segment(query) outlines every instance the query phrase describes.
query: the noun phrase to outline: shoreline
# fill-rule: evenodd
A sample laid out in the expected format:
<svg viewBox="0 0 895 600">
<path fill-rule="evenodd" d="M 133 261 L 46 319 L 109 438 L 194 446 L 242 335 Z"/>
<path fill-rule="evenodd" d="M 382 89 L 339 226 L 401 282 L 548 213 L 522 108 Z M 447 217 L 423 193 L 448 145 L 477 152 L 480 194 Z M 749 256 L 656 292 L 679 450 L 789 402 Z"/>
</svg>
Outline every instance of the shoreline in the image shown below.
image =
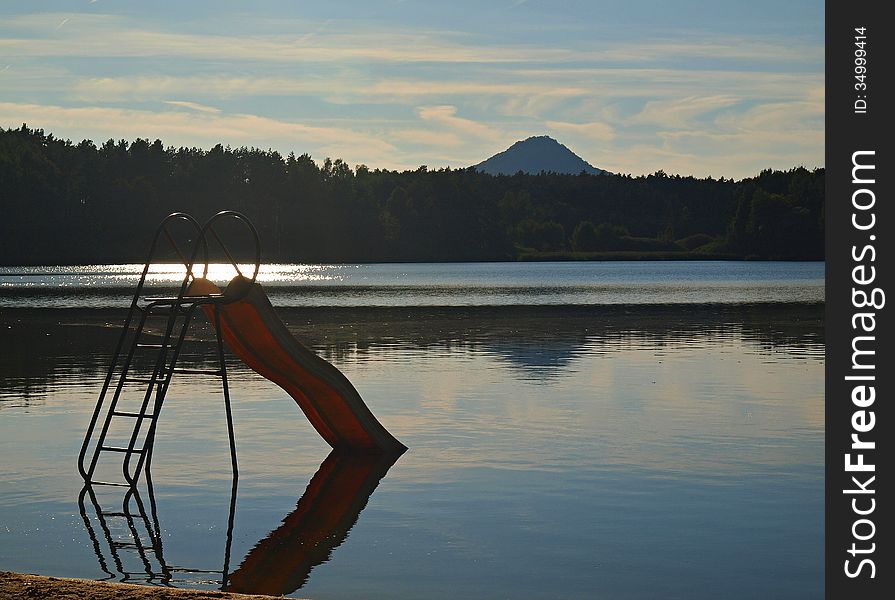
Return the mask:
<svg viewBox="0 0 895 600">
<path fill-rule="evenodd" d="M 472 264 L 510 264 L 524 262 L 633 262 L 779 262 L 787 263 L 798 262 L 826 262 L 826 257 L 772 257 L 755 255 L 718 253 L 697 253 L 690 251 L 661 251 L 613 250 L 581 252 L 571 251 L 534 251 L 521 253 L 517 256 L 503 259 L 485 258 L 474 260 L 394 260 L 320 261 L 277 259 L 266 261 L 261 264 L 281 265 L 345 266 L 362 265 L 407 265 L 428 264 L 443 265 Z M 0 268 L 11 269 L 19 267 L 26 268 L 51 267 L 85 267 L 101 265 L 126 266 L 135 265 L 141 267 L 145 264 L 145 256 L 129 261 L 125 260 L 103 263 L 79 261 L 68 262 L 64 260 L 51 263 L 45 261 L 0 263 Z"/>
<path fill-rule="evenodd" d="M 32 598 L 116 600 L 198 599 L 218 598 L 228 600 L 258 600 L 268 598 L 283 598 L 271 596 L 143 585 L 69 578 L 64 578 L 0 571 L 0 598 Z"/>
</svg>

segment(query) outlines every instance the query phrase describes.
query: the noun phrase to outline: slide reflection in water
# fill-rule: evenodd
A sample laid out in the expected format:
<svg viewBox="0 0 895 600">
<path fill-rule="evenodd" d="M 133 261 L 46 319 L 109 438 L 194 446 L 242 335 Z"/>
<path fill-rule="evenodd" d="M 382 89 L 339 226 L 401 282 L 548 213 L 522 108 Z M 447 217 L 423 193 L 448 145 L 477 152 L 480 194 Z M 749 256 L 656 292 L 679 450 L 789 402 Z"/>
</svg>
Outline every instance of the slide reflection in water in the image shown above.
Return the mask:
<svg viewBox="0 0 895 600">
<path fill-rule="evenodd" d="M 223 570 L 213 571 L 172 567 L 167 564 L 164 557 L 151 480 L 146 481 L 150 502 L 148 515 L 136 487 L 128 489 L 118 501 L 106 500 L 114 506 L 121 502 L 122 509 L 115 511 L 104 510 L 92 487 L 86 485 L 79 494 L 79 509 L 106 580 L 117 578 L 121 581 L 167 586 L 191 582 L 176 575 L 218 574 L 224 590 L 244 593 L 282 595 L 294 592 L 306 583 L 312 568 L 329 560 L 332 551 L 344 541 L 381 480 L 404 451 L 389 453 L 355 453 L 333 450 L 322 463 L 293 510 L 283 520 L 283 524 L 255 545 L 235 571 L 229 572 L 230 549 L 236 504 L 236 481 L 232 490 Z M 138 553 L 140 568 L 131 571 L 121 553 L 129 550 Z M 124 518 L 127 524 L 124 537 L 115 535 L 109 519 Z M 90 524 L 93 519 L 104 536 L 109 561 L 95 528 Z M 89 518 L 85 502 L 88 496 L 94 509 L 94 519 Z"/>
<path fill-rule="evenodd" d="M 321 465 L 292 512 L 283 519 L 283 524 L 258 543 L 247 555 L 240 566 L 230 574 L 226 591 L 273 595 L 289 594 L 304 585 L 314 567 L 328 560 L 332 551 L 342 543 L 381 480 L 403 452 L 380 454 L 354 454 L 333 450 Z"/>
</svg>

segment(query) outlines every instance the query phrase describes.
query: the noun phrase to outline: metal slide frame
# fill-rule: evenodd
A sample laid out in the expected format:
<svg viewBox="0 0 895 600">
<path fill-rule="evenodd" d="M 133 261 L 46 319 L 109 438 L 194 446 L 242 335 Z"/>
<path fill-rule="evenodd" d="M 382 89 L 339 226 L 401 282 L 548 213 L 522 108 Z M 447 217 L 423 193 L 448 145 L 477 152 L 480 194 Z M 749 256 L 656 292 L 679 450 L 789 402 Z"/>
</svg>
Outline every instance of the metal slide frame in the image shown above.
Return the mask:
<svg viewBox="0 0 895 600">
<path fill-rule="evenodd" d="M 239 275 L 244 277 L 238 262 L 215 228 L 222 220 L 237 220 L 248 230 L 254 242 L 254 269 L 249 280 L 254 284 L 260 268 L 261 258 L 260 239 L 256 229 L 243 214 L 233 211 L 222 211 L 213 216 L 203 226 L 189 214 L 173 213 L 164 219 L 156 230 L 144 266 L 78 457 L 78 469 L 86 484 L 135 488 L 142 471 L 149 471 L 157 423 L 172 376 L 176 373 L 205 374 L 220 377 L 225 404 L 233 475 L 238 478 L 238 469 L 229 388 L 218 312 L 221 305 L 242 299 L 240 294 L 217 294 L 189 295 L 190 284 L 197 279 L 196 266 L 202 265 L 201 278 L 207 278 L 209 267 L 209 241 L 215 242 Z M 217 369 L 188 369 L 176 367 L 187 331 L 197 308 L 203 306 L 213 306 L 218 365 Z M 157 255 L 161 239 L 166 240 L 185 268 L 185 275 L 176 294 L 165 297 L 144 297 L 143 292 L 148 273 Z M 123 481 L 101 481 L 93 478 L 102 453 L 120 453 L 124 455 L 122 466 Z M 140 409 L 131 411 L 117 410 L 127 383 L 137 383 L 146 385 Z M 133 425 L 128 444 L 121 446 L 106 445 L 110 428 L 114 419 L 130 419 Z M 184 254 L 169 226 L 176 222 L 183 222 L 191 226 L 194 238 L 190 253 Z M 151 372 L 135 375 L 130 374 L 135 356 L 143 352 L 156 352 Z M 161 343 L 147 342 L 143 335 L 148 321 L 158 318 L 166 319 Z M 148 427 L 139 443 L 146 422 Z M 98 427 L 104 410 L 102 425 Z"/>
</svg>

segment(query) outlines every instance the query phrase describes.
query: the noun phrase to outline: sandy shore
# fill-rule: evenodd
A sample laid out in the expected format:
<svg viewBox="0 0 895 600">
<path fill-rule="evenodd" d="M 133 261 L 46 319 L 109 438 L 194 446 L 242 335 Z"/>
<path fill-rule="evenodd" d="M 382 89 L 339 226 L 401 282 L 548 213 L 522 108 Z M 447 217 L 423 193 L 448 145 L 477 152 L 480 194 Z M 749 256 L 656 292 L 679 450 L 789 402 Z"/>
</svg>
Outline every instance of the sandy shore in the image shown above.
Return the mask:
<svg viewBox="0 0 895 600">
<path fill-rule="evenodd" d="M 7 572 L 0 572 L 0 598 L 25 598 L 118 600 L 204 599 L 215 598 L 230 600 L 255 600 L 275 597 L 267 596 L 195 590 L 101 582 L 91 580 L 59 578 Z"/>
</svg>

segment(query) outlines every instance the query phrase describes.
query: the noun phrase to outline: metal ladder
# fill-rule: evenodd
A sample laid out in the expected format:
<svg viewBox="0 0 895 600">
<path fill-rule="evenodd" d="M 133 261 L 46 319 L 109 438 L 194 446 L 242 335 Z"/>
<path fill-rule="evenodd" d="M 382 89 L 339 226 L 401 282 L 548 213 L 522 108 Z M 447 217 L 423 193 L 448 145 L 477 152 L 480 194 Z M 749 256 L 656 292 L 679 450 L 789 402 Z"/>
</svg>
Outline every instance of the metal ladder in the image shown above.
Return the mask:
<svg viewBox="0 0 895 600">
<path fill-rule="evenodd" d="M 221 378 L 225 404 L 233 473 L 237 475 L 236 453 L 228 381 L 218 312 L 220 304 L 238 299 L 220 294 L 196 296 L 188 295 L 189 286 L 196 278 L 194 268 L 199 251 L 203 251 L 203 278 L 208 276 L 208 235 L 218 243 L 237 272 L 241 274 L 237 262 L 214 228 L 215 222 L 228 217 L 243 221 L 255 239 L 255 269 L 251 281 L 255 280 L 260 264 L 260 245 L 256 231 L 244 216 L 232 211 L 224 211 L 214 216 L 202 227 L 192 216 L 182 213 L 173 213 L 163 220 L 156 232 L 108 371 L 78 457 L 78 468 L 87 485 L 135 487 L 142 471 L 149 469 L 158 419 L 172 376 L 176 373 L 205 374 Z M 197 308 L 205 305 L 213 305 L 218 365 L 215 369 L 179 368 L 177 363 L 189 327 Z M 166 239 L 186 270 L 178 292 L 166 297 L 142 297 L 147 276 L 161 237 Z M 123 454 L 122 469 L 123 481 L 107 481 L 93 479 L 100 457 L 106 453 Z M 191 225 L 196 236 L 188 260 L 181 250 L 168 226 L 177 220 Z M 145 386 L 141 402 L 134 408 L 118 408 L 130 383 Z M 128 440 L 115 444 L 109 441 L 110 428 L 122 420 L 130 423 Z M 147 338 L 147 326 L 162 318 L 164 326 L 160 341 Z M 97 427 L 103 414 L 101 427 Z"/>
<path fill-rule="evenodd" d="M 159 522 L 151 477 L 148 469 L 145 482 L 149 500 L 149 515 L 137 487 L 128 487 L 120 501 L 120 510 L 104 510 L 91 484 L 85 484 L 78 497 L 79 510 L 101 569 L 107 576 L 101 580 L 138 581 L 160 586 L 171 587 L 175 584 L 195 582 L 190 577 L 213 575 L 220 578 L 220 585 L 225 588 L 228 584 L 236 502 L 237 482 L 235 478 L 232 482 L 223 564 L 221 569 L 205 569 L 181 567 L 169 564 L 164 556 L 163 535 Z M 88 516 L 87 499 L 93 509 L 93 517 Z M 135 558 L 143 570 L 132 570 Z M 101 533 L 105 543 L 101 543 L 97 530 Z M 111 561 L 106 560 L 106 551 Z"/>
<path fill-rule="evenodd" d="M 116 574 L 111 571 L 96 533 L 86 510 L 85 500 L 88 496 L 94 509 L 95 519 L 104 538 L 115 569 L 120 576 L 120 581 L 125 582 L 137 576 L 149 583 L 157 582 L 168 587 L 172 578 L 172 573 L 164 558 L 161 540 L 161 533 L 158 523 L 151 484 L 149 488 L 152 516 L 151 523 L 136 487 L 129 488 L 125 493 L 119 511 L 103 510 L 92 487 L 88 483 L 80 492 L 78 502 L 81 515 L 99 561 L 100 567 L 108 576 L 104 580 L 116 579 Z M 122 552 L 136 552 L 143 567 L 143 573 L 128 570 L 122 557 Z M 115 528 L 109 524 L 110 520 L 120 521 L 127 533 L 122 537 L 115 534 Z M 136 511 L 132 505 L 132 501 L 136 504 Z M 158 566 L 154 567 L 152 557 Z"/>
</svg>

